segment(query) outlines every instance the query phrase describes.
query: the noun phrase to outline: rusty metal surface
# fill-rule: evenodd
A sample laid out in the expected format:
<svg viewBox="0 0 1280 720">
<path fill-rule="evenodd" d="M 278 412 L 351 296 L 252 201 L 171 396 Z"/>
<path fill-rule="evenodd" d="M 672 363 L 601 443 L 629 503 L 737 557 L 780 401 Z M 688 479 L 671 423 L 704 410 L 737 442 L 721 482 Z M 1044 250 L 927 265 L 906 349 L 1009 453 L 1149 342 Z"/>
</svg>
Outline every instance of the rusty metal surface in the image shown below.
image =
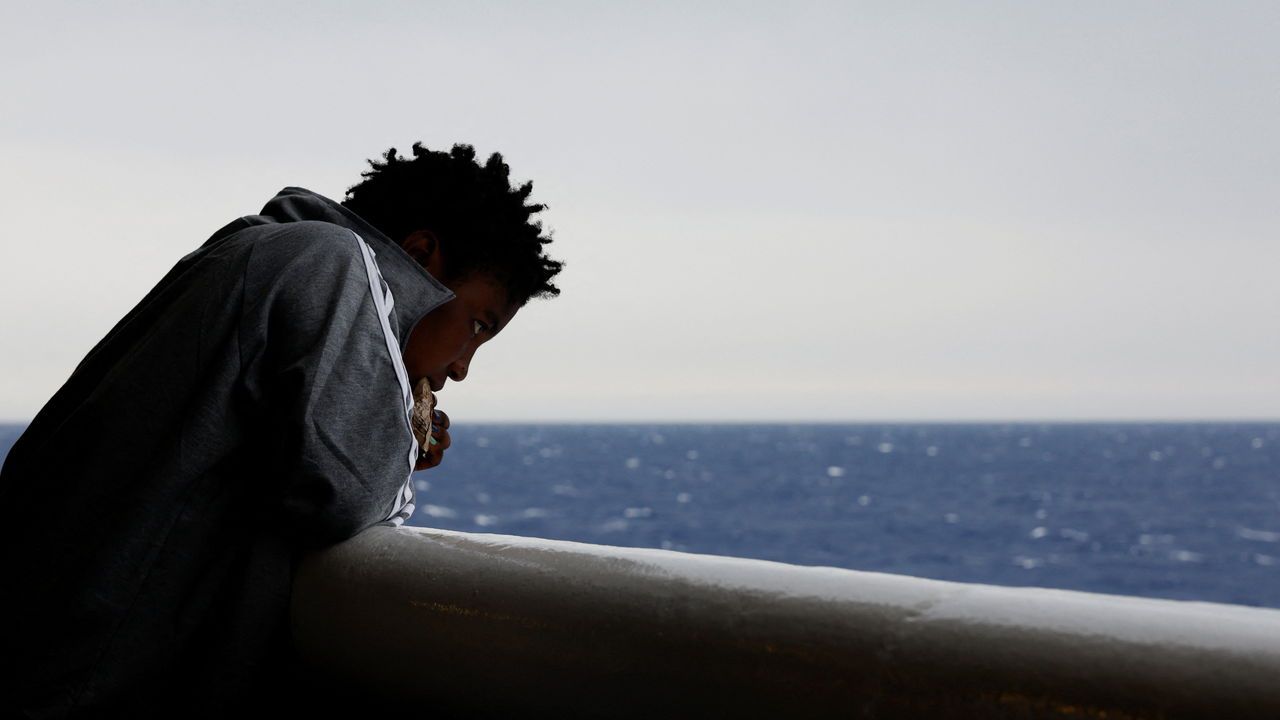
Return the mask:
<svg viewBox="0 0 1280 720">
<path fill-rule="evenodd" d="M 303 562 L 295 579 L 292 622 L 297 649 L 317 670 L 402 709 L 469 717 L 548 713 L 569 717 L 709 716 L 907 718 L 1280 718 L 1280 611 L 1226 605 L 1142 599 L 1052 590 L 995 587 L 742 559 L 426 529 L 377 527 Z"/>
</svg>

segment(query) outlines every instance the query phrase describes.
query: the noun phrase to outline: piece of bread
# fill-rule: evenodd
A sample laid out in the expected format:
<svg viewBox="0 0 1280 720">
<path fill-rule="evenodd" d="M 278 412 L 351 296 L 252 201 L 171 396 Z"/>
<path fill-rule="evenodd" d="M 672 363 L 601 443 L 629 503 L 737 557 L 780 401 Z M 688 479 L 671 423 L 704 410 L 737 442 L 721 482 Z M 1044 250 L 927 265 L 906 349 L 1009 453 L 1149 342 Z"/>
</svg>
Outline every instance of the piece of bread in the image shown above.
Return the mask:
<svg viewBox="0 0 1280 720">
<path fill-rule="evenodd" d="M 411 422 L 412 429 L 419 445 L 420 451 L 424 452 L 430 447 L 429 440 L 432 428 L 432 415 L 436 402 L 428 381 L 425 377 L 413 387 L 414 404 Z"/>
</svg>

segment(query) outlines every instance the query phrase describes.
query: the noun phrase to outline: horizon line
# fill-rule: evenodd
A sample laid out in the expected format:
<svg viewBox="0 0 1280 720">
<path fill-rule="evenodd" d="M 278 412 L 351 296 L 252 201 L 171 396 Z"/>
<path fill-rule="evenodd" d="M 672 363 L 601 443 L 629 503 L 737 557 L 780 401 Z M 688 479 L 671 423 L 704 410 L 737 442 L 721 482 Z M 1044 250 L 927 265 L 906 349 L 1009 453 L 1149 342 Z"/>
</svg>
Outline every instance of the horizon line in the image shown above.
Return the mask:
<svg viewBox="0 0 1280 720">
<path fill-rule="evenodd" d="M 664 419 L 660 418 L 618 419 L 484 419 L 466 420 L 464 424 L 513 425 L 754 425 L 964 425 L 1018 424 L 1062 425 L 1073 424 L 1280 424 L 1280 416 L 1270 417 L 1215 417 L 1157 418 L 1136 417 L 1126 418 L 1046 418 L 1024 417 L 998 418 L 815 419 L 792 418 L 765 419 Z M 31 420 L 0 419 L 0 426 L 29 425 Z"/>
</svg>

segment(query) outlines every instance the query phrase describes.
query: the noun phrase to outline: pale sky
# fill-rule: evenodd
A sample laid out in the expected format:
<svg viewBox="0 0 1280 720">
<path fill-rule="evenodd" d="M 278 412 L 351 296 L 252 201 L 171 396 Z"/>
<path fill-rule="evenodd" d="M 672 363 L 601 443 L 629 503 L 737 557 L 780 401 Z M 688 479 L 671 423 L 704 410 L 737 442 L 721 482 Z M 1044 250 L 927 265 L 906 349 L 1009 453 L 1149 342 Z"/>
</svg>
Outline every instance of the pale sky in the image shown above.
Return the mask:
<svg viewBox="0 0 1280 720">
<path fill-rule="evenodd" d="M 180 258 L 228 220 L 255 212 L 282 187 L 298 184 L 339 200 L 370 158 L 390 146 L 473 144 L 482 155 L 500 150 L 519 180 L 531 179 L 555 238 L 549 252 L 566 263 L 560 299 L 533 302 L 475 359 L 470 378 L 439 395 L 454 421 L 1280 419 L 1280 2 L 491 3 L 168 2 L 5 2 L 0 32 L 0 198 L 6 223 L 0 254 L 0 420 L 29 420 L 104 333 Z"/>
</svg>

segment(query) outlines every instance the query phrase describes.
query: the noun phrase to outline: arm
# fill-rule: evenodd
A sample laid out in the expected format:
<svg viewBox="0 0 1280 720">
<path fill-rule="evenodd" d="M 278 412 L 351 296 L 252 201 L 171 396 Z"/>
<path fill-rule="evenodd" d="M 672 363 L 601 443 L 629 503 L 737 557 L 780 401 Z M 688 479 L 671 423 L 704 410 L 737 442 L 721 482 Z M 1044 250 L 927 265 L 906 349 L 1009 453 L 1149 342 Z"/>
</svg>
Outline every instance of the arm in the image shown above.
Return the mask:
<svg viewBox="0 0 1280 720">
<path fill-rule="evenodd" d="M 388 338 L 386 297 L 376 298 L 360 240 L 352 232 L 334 226 L 304 238 L 281 237 L 259 258 L 270 277 L 263 288 L 266 299 L 260 309 L 264 338 L 259 368 L 268 477 L 273 512 L 285 535 L 300 547 L 319 546 L 341 541 L 365 528 L 401 513 L 413 496 L 409 476 L 416 447 L 407 419 L 402 361 L 393 335 Z M 285 261 L 276 263 L 273 253 L 288 255 Z"/>
</svg>

